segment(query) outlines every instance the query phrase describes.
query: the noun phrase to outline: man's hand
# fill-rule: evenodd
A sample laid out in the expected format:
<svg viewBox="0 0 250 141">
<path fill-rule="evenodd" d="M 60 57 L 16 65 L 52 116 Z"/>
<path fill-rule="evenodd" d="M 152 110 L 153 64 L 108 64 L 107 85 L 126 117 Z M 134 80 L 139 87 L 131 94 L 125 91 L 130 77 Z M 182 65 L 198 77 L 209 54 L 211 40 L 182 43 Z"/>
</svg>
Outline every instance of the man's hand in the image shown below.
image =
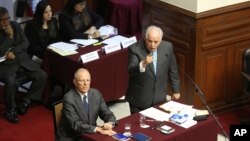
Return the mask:
<svg viewBox="0 0 250 141">
<path fill-rule="evenodd" d="M 117 133 L 111 129 L 106 129 L 99 127 L 97 127 L 96 130 L 97 132 L 102 134 L 111 136 Z"/>
<path fill-rule="evenodd" d="M 112 129 L 113 125 L 111 122 L 107 122 L 109 123 L 105 123 L 103 126 L 103 129 L 107 130 Z"/>
<path fill-rule="evenodd" d="M 145 66 L 153 61 L 153 57 L 151 53 L 149 54 L 148 54 L 142 64 L 143 64 L 143 67 L 147 67 Z"/>
<path fill-rule="evenodd" d="M 11 60 L 15 59 L 15 56 L 13 52 L 10 51 L 6 53 L 6 58 L 7 60 Z"/>
<path fill-rule="evenodd" d="M 11 26 L 12 25 L 8 25 L 8 26 L 3 27 L 3 29 L 8 36 L 8 37 L 13 38 L 13 30 Z"/>
<path fill-rule="evenodd" d="M 172 99 L 179 99 L 180 97 L 180 93 L 174 93 Z"/>
</svg>

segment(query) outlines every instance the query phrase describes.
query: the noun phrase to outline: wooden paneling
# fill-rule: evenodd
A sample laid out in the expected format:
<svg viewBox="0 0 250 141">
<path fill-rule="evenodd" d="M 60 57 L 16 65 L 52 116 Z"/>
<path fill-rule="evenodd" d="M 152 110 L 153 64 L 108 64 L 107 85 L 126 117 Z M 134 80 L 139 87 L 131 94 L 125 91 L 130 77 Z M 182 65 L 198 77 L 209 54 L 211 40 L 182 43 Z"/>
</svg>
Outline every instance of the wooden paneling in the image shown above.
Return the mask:
<svg viewBox="0 0 250 141">
<path fill-rule="evenodd" d="M 243 80 L 240 74 L 241 70 L 242 54 L 245 49 L 250 47 L 250 1 L 243 4 L 234 5 L 197 14 L 173 6 L 157 0 L 144 0 L 143 3 L 144 8 L 143 23 L 143 29 L 150 24 L 154 24 L 159 26 L 163 29 L 164 35 L 163 39 L 171 42 L 174 44 L 174 48 L 179 67 L 187 73 L 197 84 L 204 94 L 207 101 L 214 111 L 218 111 L 241 105 L 247 102 L 242 92 Z M 180 71 L 182 87 L 181 85 L 182 100 L 188 103 L 195 104 L 198 108 L 203 105 L 198 94 L 194 90 L 194 86 L 190 80 L 186 79 L 184 72 Z"/>
</svg>

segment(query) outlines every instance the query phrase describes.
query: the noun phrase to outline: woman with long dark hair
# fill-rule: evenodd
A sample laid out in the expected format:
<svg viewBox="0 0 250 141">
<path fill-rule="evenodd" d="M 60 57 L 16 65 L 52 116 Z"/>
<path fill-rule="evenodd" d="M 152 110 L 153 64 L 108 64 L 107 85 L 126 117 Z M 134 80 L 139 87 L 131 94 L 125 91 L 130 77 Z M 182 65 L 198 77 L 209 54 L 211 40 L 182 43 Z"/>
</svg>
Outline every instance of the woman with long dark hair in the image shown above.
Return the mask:
<svg viewBox="0 0 250 141">
<path fill-rule="evenodd" d="M 62 37 L 63 41 L 68 41 L 75 38 L 79 39 L 98 38 L 100 34 L 97 30 L 100 26 L 104 25 L 104 21 L 103 18 L 94 12 L 87 8 L 87 4 L 86 0 L 68 0 L 68 1 L 59 17 L 59 21 L 61 37 Z"/>
<path fill-rule="evenodd" d="M 41 59 L 43 59 L 46 50 L 49 44 L 56 42 L 59 40 L 59 34 L 58 22 L 56 18 L 52 17 L 52 11 L 51 7 L 46 0 L 42 0 L 37 4 L 35 13 L 33 19 L 29 22 L 27 24 L 25 28 L 25 33 L 30 43 L 30 45 L 28 49 L 28 53 L 32 56 L 34 55 Z"/>
</svg>

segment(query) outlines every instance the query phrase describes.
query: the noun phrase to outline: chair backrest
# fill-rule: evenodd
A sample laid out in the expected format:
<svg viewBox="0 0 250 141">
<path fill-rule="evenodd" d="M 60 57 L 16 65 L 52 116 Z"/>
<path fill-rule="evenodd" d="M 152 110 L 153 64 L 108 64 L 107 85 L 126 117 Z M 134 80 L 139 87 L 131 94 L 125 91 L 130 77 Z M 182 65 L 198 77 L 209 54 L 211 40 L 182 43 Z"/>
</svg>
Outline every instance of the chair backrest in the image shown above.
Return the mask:
<svg viewBox="0 0 250 141">
<path fill-rule="evenodd" d="M 57 135 L 57 128 L 60 122 L 61 118 L 61 113 L 63 106 L 62 100 L 58 101 L 53 104 L 53 115 L 54 127 L 55 135 Z"/>
</svg>

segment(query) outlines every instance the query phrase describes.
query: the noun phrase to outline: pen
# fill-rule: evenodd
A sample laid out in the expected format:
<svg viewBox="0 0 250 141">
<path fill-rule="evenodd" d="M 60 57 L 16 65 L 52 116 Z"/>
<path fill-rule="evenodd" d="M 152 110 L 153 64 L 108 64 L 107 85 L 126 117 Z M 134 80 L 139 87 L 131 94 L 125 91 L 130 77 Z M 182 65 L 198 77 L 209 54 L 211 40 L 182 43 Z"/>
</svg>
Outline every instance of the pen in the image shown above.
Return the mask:
<svg viewBox="0 0 250 141">
<path fill-rule="evenodd" d="M 103 42 L 99 42 L 99 43 L 92 44 L 95 46 L 101 45 L 102 43 Z"/>
<path fill-rule="evenodd" d="M 8 49 L 5 54 L 7 55 L 11 50 L 13 48 L 8 48 Z"/>
<path fill-rule="evenodd" d="M 103 40 L 108 38 L 110 36 L 106 35 L 102 37 Z"/>
</svg>

